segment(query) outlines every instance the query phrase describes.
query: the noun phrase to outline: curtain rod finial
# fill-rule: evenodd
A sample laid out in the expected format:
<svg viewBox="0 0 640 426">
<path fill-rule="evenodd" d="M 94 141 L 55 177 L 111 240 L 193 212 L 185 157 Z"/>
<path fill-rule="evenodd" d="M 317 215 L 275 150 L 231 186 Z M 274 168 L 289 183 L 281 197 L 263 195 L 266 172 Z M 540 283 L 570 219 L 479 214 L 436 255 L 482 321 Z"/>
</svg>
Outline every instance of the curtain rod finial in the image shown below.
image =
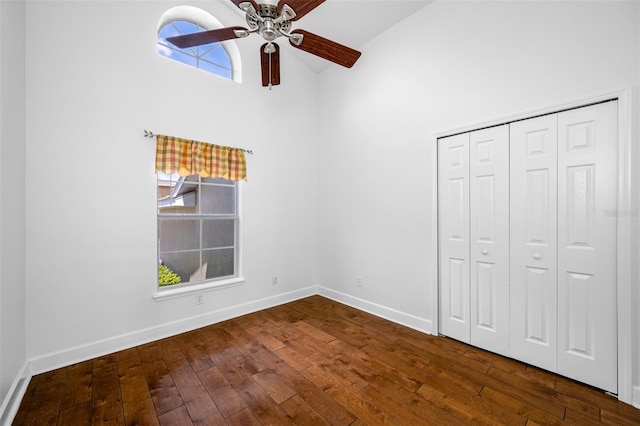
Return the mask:
<svg viewBox="0 0 640 426">
<path fill-rule="evenodd" d="M 155 137 L 154 133 L 147 130 L 144 130 L 144 137 L 150 137 L 148 138 Z"/>
</svg>

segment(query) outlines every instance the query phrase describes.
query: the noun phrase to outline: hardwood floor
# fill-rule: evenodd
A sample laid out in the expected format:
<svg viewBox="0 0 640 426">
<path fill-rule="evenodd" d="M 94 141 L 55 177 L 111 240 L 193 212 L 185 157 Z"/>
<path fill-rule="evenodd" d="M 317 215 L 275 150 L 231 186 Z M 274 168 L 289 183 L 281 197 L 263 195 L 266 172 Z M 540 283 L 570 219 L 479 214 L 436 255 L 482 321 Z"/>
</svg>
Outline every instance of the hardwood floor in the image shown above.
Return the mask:
<svg viewBox="0 0 640 426">
<path fill-rule="evenodd" d="M 318 296 L 308 298 L 60 369 L 33 377 L 14 422 L 15 425 L 193 425 L 284 425 L 295 424 L 376 425 L 383 424 L 416 425 L 511 424 L 515 425 L 594 424 L 640 425 L 640 411 L 588 386 L 446 338 L 426 335 Z"/>
</svg>

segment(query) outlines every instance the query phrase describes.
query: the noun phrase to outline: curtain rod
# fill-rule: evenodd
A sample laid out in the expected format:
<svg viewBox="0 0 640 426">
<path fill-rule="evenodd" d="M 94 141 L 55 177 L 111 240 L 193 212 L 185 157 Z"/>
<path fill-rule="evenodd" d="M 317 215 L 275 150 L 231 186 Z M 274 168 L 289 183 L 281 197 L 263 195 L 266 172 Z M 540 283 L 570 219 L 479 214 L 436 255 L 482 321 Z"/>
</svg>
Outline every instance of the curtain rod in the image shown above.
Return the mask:
<svg viewBox="0 0 640 426">
<path fill-rule="evenodd" d="M 146 130 L 144 130 L 144 137 L 147 138 L 153 138 L 157 136 L 157 135 L 150 131 Z M 253 151 L 240 148 L 239 149 L 248 154 L 253 155 Z"/>
</svg>

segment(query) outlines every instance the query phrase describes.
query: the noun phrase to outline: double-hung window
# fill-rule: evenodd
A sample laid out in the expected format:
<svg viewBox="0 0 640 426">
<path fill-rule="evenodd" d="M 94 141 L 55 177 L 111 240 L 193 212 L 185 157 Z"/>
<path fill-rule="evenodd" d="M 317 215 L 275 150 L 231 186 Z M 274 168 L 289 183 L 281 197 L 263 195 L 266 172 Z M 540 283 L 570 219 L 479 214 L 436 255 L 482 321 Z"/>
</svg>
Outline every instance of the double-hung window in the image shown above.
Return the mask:
<svg viewBox="0 0 640 426">
<path fill-rule="evenodd" d="M 159 284 L 161 288 L 181 286 L 182 287 L 205 282 L 214 282 L 239 276 L 239 247 L 238 182 L 218 178 L 205 178 L 195 175 L 183 177 L 176 174 L 169 175 L 159 172 L 157 176 L 158 212 L 158 230 Z"/>
</svg>

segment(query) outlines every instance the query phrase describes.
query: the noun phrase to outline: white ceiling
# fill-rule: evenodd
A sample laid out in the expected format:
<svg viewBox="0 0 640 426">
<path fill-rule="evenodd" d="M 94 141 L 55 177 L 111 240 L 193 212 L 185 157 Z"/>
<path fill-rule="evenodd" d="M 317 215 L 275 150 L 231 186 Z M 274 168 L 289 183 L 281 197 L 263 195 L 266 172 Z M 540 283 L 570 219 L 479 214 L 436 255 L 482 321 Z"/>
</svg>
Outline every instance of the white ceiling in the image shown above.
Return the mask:
<svg viewBox="0 0 640 426">
<path fill-rule="evenodd" d="M 293 22 L 292 30 L 303 29 L 350 47 L 359 50 L 361 46 L 386 30 L 431 2 L 433 0 L 326 0 L 325 2 L 299 20 Z M 339 66 L 310 54 L 288 46 L 291 53 L 313 70 L 318 73 L 330 66 Z M 244 13 L 229 0 L 228 4 L 237 11 L 240 18 L 238 22 L 230 25 L 244 25 Z M 255 0 L 259 3 L 274 3 L 276 0 Z M 279 43 L 282 47 L 285 42 Z"/>
</svg>

